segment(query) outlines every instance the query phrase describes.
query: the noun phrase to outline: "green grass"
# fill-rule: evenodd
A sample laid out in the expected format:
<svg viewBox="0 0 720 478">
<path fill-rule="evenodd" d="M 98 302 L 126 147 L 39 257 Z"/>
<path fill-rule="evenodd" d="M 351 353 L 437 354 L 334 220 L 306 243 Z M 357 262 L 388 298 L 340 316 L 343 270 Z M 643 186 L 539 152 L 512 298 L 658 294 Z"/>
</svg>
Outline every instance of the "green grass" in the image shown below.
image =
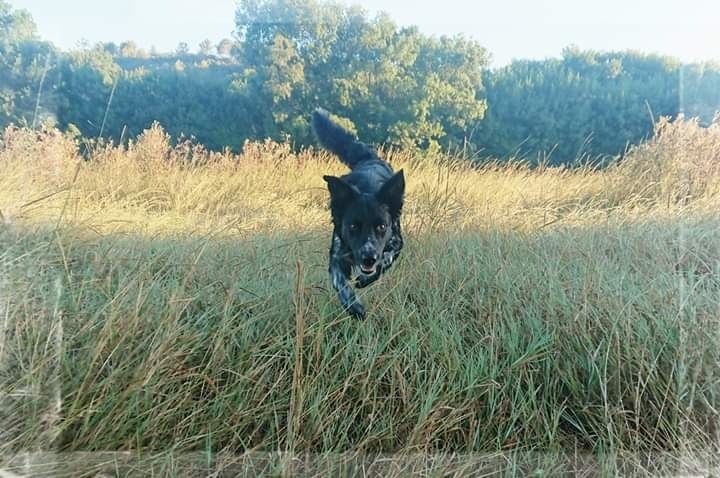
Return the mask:
<svg viewBox="0 0 720 478">
<path fill-rule="evenodd" d="M 97 145 L 90 162 L 78 162 L 75 143 L 59 134 L 8 130 L 0 147 L 0 305 L 1 451 L 16 472 L 78 475 L 77 471 L 174 475 L 182 470 L 227 471 L 234 465 L 250 475 L 259 474 L 257 456 L 264 474 L 291 472 L 286 457 L 309 453 L 347 471 L 347 460 L 370 461 L 377 453 L 413 467 L 412 457 L 436 457 L 438 462 L 417 465 L 427 474 L 465 471 L 482 460 L 513 475 L 567 471 L 568 457 L 589 459 L 588 469 L 616 474 L 626 462 L 649 474 L 650 464 L 642 458 L 699 456 L 715 444 L 720 390 L 720 166 L 720 131 L 683 122 L 661 125 L 656 138 L 632 151 L 625 161 L 603 170 L 529 169 L 519 164 L 473 168 L 446 157 L 414 158 L 404 153 L 387 153 L 396 168 L 404 168 L 409 184 L 405 218 L 407 245 L 400 263 L 374 286 L 360 292 L 370 312 L 362 323 L 343 314 L 325 275 L 330 226 L 321 174 L 342 173 L 341 164 L 312 150 L 295 155 L 284 144 L 249 144 L 243 157 L 208 153 L 187 143 L 173 148 L 160 128 L 151 129 L 128 149 Z M 441 461 L 450 452 L 459 453 L 460 462 Z M 21 452 L 48 452 L 21 461 Z M 382 472 L 402 476 L 412 468 Z"/>
</svg>

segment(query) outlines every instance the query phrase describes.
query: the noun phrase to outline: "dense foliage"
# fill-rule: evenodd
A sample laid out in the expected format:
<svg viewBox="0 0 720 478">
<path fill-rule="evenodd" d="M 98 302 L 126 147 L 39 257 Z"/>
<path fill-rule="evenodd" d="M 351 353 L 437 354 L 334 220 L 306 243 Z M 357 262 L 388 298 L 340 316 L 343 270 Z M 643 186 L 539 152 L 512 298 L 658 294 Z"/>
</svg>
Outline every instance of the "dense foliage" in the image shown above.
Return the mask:
<svg viewBox="0 0 720 478">
<path fill-rule="evenodd" d="M 522 156 L 532 160 L 549 155 L 550 162 L 567 162 L 586 155 L 616 155 L 651 133 L 655 117 L 697 114 L 708 123 L 720 105 L 720 67 L 716 65 L 684 65 L 670 58 L 633 52 L 604 53 L 567 48 L 560 60 L 516 61 L 501 69 L 489 70 L 489 54 L 476 42 L 465 37 L 428 37 L 413 27 L 401 28 L 385 15 L 370 17 L 360 8 L 309 0 L 242 0 L 236 10 L 234 40 L 226 39 L 215 45 L 206 39 L 193 55 L 185 42 L 172 53 L 145 52 L 133 42 L 86 45 L 69 52 L 60 52 L 39 39 L 30 14 L 12 9 L 6 1 L 0 0 L 0 128 L 12 122 L 33 125 L 49 120 L 89 137 L 107 136 L 119 141 L 137 134 L 157 120 L 174 136 L 193 136 L 213 149 L 240 149 L 246 139 L 290 139 L 297 145 L 309 144 L 308 112 L 320 105 L 334 112 L 365 140 L 409 148 L 460 148 L 476 157 Z"/>
<path fill-rule="evenodd" d="M 517 61 L 499 70 L 486 72 L 485 81 L 490 108 L 474 143 L 485 149 L 487 154 L 503 156 L 512 153 L 533 156 L 539 152 L 549 152 L 551 163 L 554 157 L 564 160 L 597 154 L 614 155 L 623 152 L 627 146 L 651 135 L 656 118 L 663 116 L 674 117 L 683 112 L 686 116 L 700 116 L 704 123 L 709 123 L 720 106 L 720 68 L 716 65 L 684 65 L 671 58 L 634 52 L 617 52 L 603 53 L 566 48 L 562 58 L 539 61 Z"/>
<path fill-rule="evenodd" d="M 0 0 L 0 128 L 11 122 L 33 124 L 40 119 L 36 99 L 43 86 L 51 65 L 56 63 L 55 52 L 49 44 L 39 40 L 36 27 L 30 15 L 23 11 L 13 11 L 7 3 Z"/>
</svg>

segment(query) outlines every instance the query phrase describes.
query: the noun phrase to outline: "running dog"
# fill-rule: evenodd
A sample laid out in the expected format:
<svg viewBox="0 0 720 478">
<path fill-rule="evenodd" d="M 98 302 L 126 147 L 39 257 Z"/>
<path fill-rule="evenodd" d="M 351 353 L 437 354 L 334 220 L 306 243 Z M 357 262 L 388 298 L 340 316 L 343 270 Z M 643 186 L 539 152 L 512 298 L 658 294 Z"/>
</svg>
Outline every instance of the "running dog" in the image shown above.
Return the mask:
<svg viewBox="0 0 720 478">
<path fill-rule="evenodd" d="M 357 319 L 365 319 L 365 306 L 358 300 L 350 282 L 354 278 L 355 287 L 362 288 L 374 283 L 397 259 L 403 246 L 400 221 L 404 197 L 405 181 L 402 169 L 395 173 L 387 162 L 383 161 L 372 147 L 356 140 L 353 135 L 331 120 L 327 112 L 318 108 L 312 115 L 312 128 L 317 139 L 323 147 L 340 158 L 342 162 L 350 168 L 351 172 L 340 177 L 324 176 L 330 195 L 330 208 L 333 226 L 333 231 L 329 257 L 329 272 L 332 284 L 337 293 L 344 308 Z"/>
</svg>

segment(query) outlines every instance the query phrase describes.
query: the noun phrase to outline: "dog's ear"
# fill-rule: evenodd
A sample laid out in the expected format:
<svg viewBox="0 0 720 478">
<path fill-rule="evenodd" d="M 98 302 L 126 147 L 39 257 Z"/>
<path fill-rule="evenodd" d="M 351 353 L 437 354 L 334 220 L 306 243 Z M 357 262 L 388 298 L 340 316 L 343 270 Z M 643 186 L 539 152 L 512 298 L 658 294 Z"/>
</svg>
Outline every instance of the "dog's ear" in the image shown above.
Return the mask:
<svg viewBox="0 0 720 478">
<path fill-rule="evenodd" d="M 325 175 L 323 178 L 327 183 L 329 192 L 330 192 L 331 202 L 334 205 L 346 204 L 357 196 L 358 190 L 339 177 Z"/>
<path fill-rule="evenodd" d="M 376 196 L 379 201 L 389 207 L 390 213 L 393 216 L 398 215 L 402 210 L 405 187 L 405 183 L 403 170 L 400 170 L 385 183 L 378 192 Z"/>
</svg>

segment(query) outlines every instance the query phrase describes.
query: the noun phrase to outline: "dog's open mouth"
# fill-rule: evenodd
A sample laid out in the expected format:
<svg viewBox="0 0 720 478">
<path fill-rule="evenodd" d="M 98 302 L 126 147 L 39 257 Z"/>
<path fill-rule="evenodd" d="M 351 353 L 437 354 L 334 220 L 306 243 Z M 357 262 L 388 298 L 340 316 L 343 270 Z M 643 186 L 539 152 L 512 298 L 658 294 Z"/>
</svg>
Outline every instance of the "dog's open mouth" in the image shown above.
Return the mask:
<svg viewBox="0 0 720 478">
<path fill-rule="evenodd" d="M 366 275 L 371 275 L 376 272 L 377 267 L 377 263 L 376 263 L 369 267 L 365 265 L 360 265 L 360 272 Z"/>
</svg>

